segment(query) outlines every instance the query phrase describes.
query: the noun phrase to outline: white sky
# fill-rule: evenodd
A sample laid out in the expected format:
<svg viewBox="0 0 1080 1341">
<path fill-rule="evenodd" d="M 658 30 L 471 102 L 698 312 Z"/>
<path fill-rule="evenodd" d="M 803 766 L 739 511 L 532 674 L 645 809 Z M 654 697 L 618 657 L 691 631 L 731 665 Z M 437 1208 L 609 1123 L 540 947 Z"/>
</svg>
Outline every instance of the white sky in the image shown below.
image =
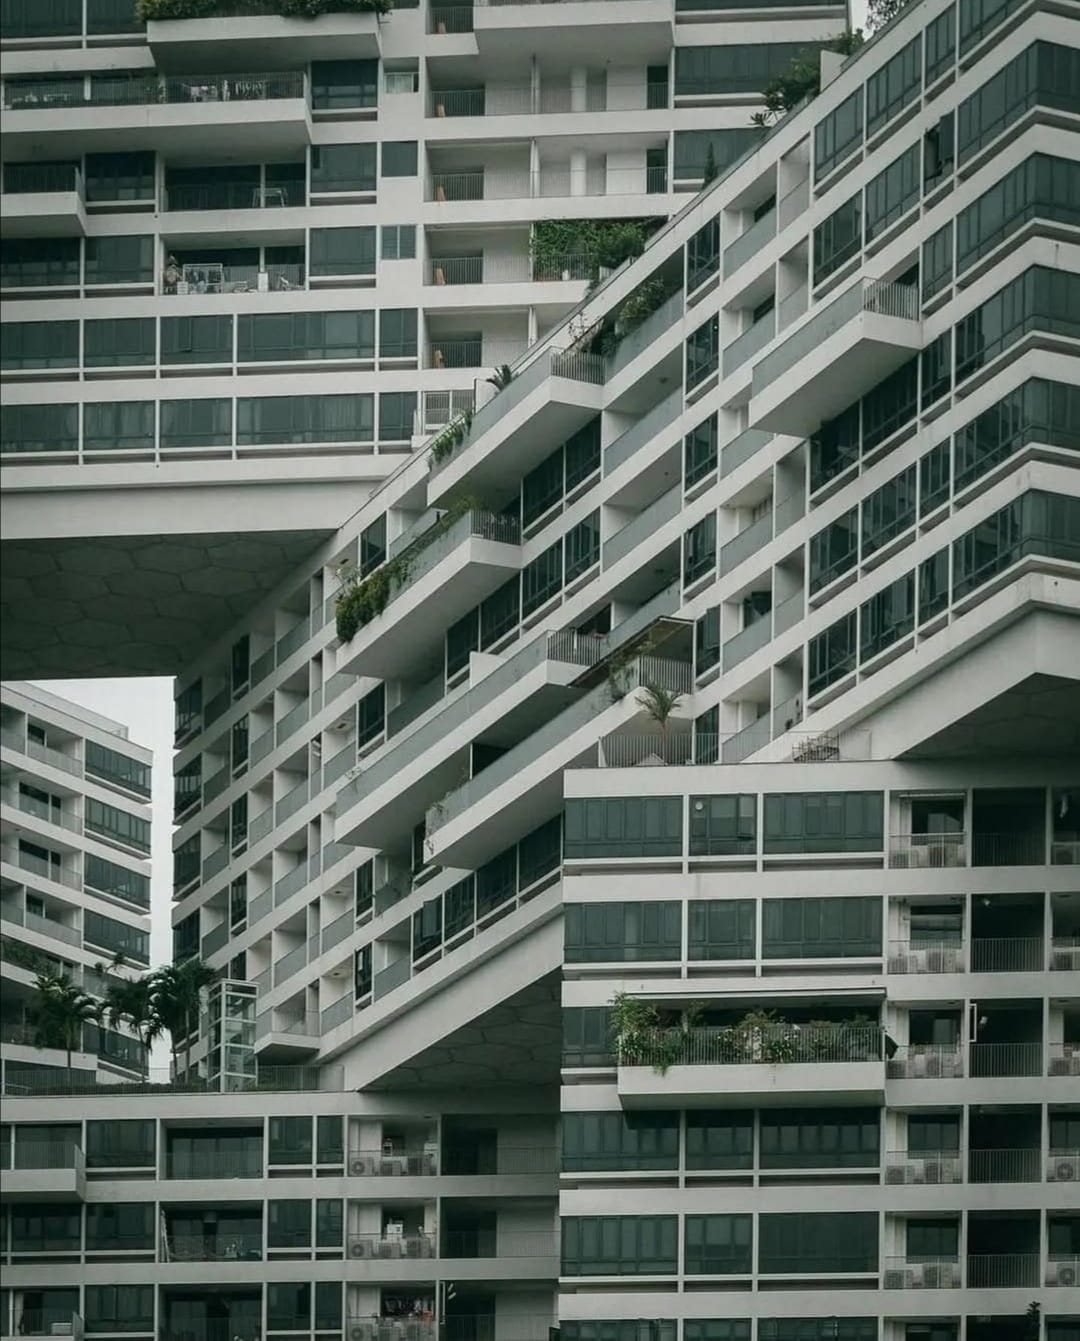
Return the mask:
<svg viewBox="0 0 1080 1341">
<path fill-rule="evenodd" d="M 152 749 L 155 757 L 153 783 L 153 860 L 151 957 L 154 964 L 171 959 L 170 911 L 172 896 L 172 864 L 171 859 L 172 805 L 173 682 L 170 677 L 149 678 L 43 681 L 43 687 L 104 714 L 128 726 L 132 739 Z M 867 28 L 867 0 L 851 0 L 852 26 Z"/>
</svg>

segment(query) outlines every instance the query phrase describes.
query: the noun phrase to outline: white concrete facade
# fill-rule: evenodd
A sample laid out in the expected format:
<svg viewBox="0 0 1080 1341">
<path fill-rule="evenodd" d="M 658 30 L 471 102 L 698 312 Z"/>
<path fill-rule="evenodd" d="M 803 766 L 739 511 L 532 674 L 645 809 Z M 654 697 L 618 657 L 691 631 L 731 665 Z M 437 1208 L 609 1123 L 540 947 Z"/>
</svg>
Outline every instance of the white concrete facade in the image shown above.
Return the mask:
<svg viewBox="0 0 1080 1341">
<path fill-rule="evenodd" d="M 0 689 L 0 857 L 2 868 L 0 981 L 3 1006 L 2 1053 L 7 1091 L 14 1093 L 65 1068 L 63 1049 L 38 1047 L 33 1016 L 34 982 L 41 972 L 69 978 L 91 996 L 103 1000 L 113 974 L 132 977 L 149 965 L 151 751 L 129 740 L 125 726 L 30 684 L 11 682 Z M 129 1079 L 146 1065 L 139 1045 L 125 1030 L 88 1025 L 72 1064 L 89 1077 Z"/>
<path fill-rule="evenodd" d="M 175 945 L 258 992 L 235 1038 L 258 1058 L 260 1093 L 133 1095 L 131 1115 L 153 1119 L 152 1179 L 126 1184 L 165 1226 L 131 1271 L 145 1335 L 382 1337 L 541 1341 L 554 1321 L 572 1341 L 1074 1341 L 1080 1318 L 1077 1210 L 1080 870 L 1080 495 L 1077 468 L 1077 15 L 1058 4 L 918 1 L 791 115 L 529 348 L 509 385 L 486 396 L 459 443 L 432 437 L 318 549 L 178 678 Z M 281 1171 L 285 1116 L 297 1118 L 299 1181 L 267 1190 L 309 1206 L 289 1263 L 257 1183 L 211 1193 L 235 1228 L 198 1230 L 199 1266 L 177 1260 L 171 1243 L 193 1233 L 163 1162 L 186 1128 L 248 1132 L 254 1180 Z M 15 1126 L 108 1116 L 110 1098 L 9 1100 Z M 528 6 L 478 6 L 474 40 L 506 52 Z M 81 1240 L 63 1307 L 101 1311 Z M 610 1005 L 620 991 L 654 1014 L 613 1038 Z M 16 1289 L 38 1285 L 40 1266 L 10 1257 Z M 205 1085 L 208 1037 L 182 1086 Z M 319 1160 L 317 1116 L 341 1116 Z M 397 1310 L 406 1278 L 420 1309 L 404 1323 Z M 591 5 L 566 5 L 567 24 L 589 24 Z"/>
</svg>

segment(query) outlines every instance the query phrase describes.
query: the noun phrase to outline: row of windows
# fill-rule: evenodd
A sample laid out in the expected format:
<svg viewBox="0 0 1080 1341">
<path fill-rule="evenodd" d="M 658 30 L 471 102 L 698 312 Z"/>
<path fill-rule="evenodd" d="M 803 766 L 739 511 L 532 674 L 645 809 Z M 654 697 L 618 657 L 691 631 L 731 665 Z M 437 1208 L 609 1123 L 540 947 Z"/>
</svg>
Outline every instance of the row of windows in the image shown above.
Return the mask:
<svg viewBox="0 0 1080 1341">
<path fill-rule="evenodd" d="M 302 360 L 370 360 L 376 358 L 376 312 L 370 310 L 355 312 L 308 312 L 240 314 L 234 323 L 232 315 L 161 317 L 160 362 L 164 365 L 189 364 L 201 365 L 252 362 L 284 362 Z M 75 368 L 80 363 L 79 321 L 11 322 L 0 325 L 0 369 Z M 158 361 L 158 320 L 154 317 L 87 319 L 82 324 L 82 366 L 89 368 L 153 365 Z M 417 358 L 417 309 L 382 309 L 378 314 L 380 359 Z"/>
<path fill-rule="evenodd" d="M 768 854 L 881 851 L 883 840 L 883 796 L 882 792 L 765 794 L 762 809 L 763 851 Z M 682 855 L 684 797 L 568 798 L 565 809 L 564 856 L 568 860 L 610 857 L 661 857 Z M 693 797 L 690 801 L 692 854 L 756 851 L 755 827 L 750 797 L 719 798 Z M 726 802 L 713 809 L 715 800 Z"/>
<path fill-rule="evenodd" d="M 767 899 L 762 901 L 762 957 L 768 959 L 828 958 L 847 956 L 879 956 L 882 952 L 882 904 L 876 896 Z M 570 963 L 682 960 L 682 903 L 675 900 L 567 904 L 564 910 L 564 958 Z M 735 898 L 731 900 L 692 900 L 688 905 L 688 959 L 752 958 L 755 944 L 755 901 Z M 725 798 L 691 798 L 691 815 L 699 801 Z"/>
<path fill-rule="evenodd" d="M 810 694 L 819 692 L 853 672 L 859 664 L 911 634 L 917 622 L 923 624 L 948 608 L 950 598 L 960 600 L 1024 557 L 1034 555 L 1080 561 L 1080 499 L 1030 490 L 922 563 L 916 571 L 903 576 L 811 640 L 808 657 Z"/>
<path fill-rule="evenodd" d="M 757 1270 L 763 1274 L 870 1273 L 878 1270 L 878 1214 L 874 1212 L 760 1214 L 757 1218 Z M 670 1275 L 678 1272 L 678 1217 L 673 1215 L 564 1217 L 562 1221 L 563 1275 Z M 753 1268 L 753 1218 L 749 1215 L 687 1215 L 684 1219 L 684 1272 L 696 1274 L 749 1274 Z"/>
<path fill-rule="evenodd" d="M 794 58 L 803 55 L 816 56 L 822 43 L 782 43 L 675 47 L 674 91 L 676 96 L 694 96 L 760 92 L 777 76 L 785 72 Z"/>
<path fill-rule="evenodd" d="M 84 887 L 130 903 L 142 909 L 148 909 L 150 904 L 150 883 L 148 877 L 115 864 L 88 852 L 84 857 Z"/>
<path fill-rule="evenodd" d="M 83 451 L 132 450 L 153 451 L 156 437 L 162 450 L 234 445 L 234 401 L 217 398 L 155 401 L 88 402 L 81 406 Z M 239 446 L 322 443 L 372 443 L 376 440 L 374 394 L 240 398 L 235 403 L 235 443 Z M 4 453 L 77 452 L 80 442 L 80 405 L 55 403 L 47 405 L 10 405 L 4 412 L 0 450 Z M 379 442 L 407 442 L 413 434 L 417 397 L 415 392 L 382 392 L 379 398 Z M 155 407 L 160 405 L 160 421 L 155 428 Z"/>
<path fill-rule="evenodd" d="M 87 909 L 83 915 L 83 942 L 106 951 L 111 955 L 122 954 L 125 959 L 141 964 L 149 964 L 149 936 L 146 932 Z"/>
<path fill-rule="evenodd" d="M 92 740 L 87 740 L 86 745 L 85 763 L 86 773 L 144 797 L 150 797 L 151 781 L 151 765 L 104 746 Z"/>
<path fill-rule="evenodd" d="M 86 831 L 134 849 L 144 854 L 150 854 L 150 822 L 91 797 L 85 799 L 84 819 Z"/>
</svg>

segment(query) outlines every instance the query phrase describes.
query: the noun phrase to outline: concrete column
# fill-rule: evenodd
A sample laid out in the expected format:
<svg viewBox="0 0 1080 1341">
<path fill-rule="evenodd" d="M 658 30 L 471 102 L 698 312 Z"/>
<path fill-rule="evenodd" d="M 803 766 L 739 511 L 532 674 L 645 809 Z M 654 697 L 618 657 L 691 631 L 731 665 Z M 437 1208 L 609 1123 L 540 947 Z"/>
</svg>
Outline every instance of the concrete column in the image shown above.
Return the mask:
<svg viewBox="0 0 1080 1341">
<path fill-rule="evenodd" d="M 571 112 L 583 112 L 587 110 L 588 73 L 585 67 L 576 66 L 571 68 L 570 77 L 570 98 Z"/>
<path fill-rule="evenodd" d="M 584 196 L 587 192 L 587 166 L 585 149 L 576 148 L 571 151 L 570 162 L 570 196 Z"/>
</svg>

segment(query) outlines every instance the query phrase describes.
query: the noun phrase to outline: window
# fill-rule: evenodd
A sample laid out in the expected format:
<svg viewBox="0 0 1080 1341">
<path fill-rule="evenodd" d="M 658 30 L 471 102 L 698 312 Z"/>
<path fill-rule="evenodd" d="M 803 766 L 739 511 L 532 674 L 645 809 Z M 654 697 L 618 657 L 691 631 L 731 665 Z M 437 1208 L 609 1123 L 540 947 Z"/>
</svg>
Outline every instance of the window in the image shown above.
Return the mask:
<svg viewBox="0 0 1080 1341">
<path fill-rule="evenodd" d="M 151 1168 L 155 1166 L 155 1125 L 152 1119 L 122 1119 L 118 1120 L 88 1120 L 86 1135 L 86 1163 L 88 1168 Z"/>
<path fill-rule="evenodd" d="M 812 493 L 841 474 L 858 461 L 860 447 L 860 406 L 856 403 L 834 419 L 823 423 L 817 434 L 812 435 L 810 442 L 810 489 Z"/>
<path fill-rule="evenodd" d="M 688 958 L 692 960 L 723 960 L 752 958 L 754 953 L 755 931 L 755 907 L 752 900 L 736 899 L 703 900 L 693 898 L 688 905 Z"/>
<path fill-rule="evenodd" d="M 976 45 L 1007 17 L 1011 13 L 1019 7 L 1020 0 L 966 0 L 960 7 L 960 51 L 962 55 Z"/>
<path fill-rule="evenodd" d="M 564 909 L 565 960 L 579 963 L 677 960 L 681 958 L 681 938 L 682 928 L 681 905 L 675 902 L 634 902 L 625 903 L 567 904 Z"/>
<path fill-rule="evenodd" d="M 718 316 L 712 316 L 689 336 L 686 342 L 686 391 L 692 390 L 713 373 L 717 371 L 719 355 L 719 335 Z"/>
<path fill-rule="evenodd" d="M 940 16 L 928 25 L 924 32 L 925 60 L 925 83 L 929 86 L 953 67 L 955 60 L 956 38 L 956 6 L 950 5 Z"/>
<path fill-rule="evenodd" d="M 381 256 L 383 260 L 395 260 L 416 259 L 416 232 L 415 225 L 384 225 L 381 229 Z"/>
<path fill-rule="evenodd" d="M 818 53 L 823 43 L 790 43 L 746 44 L 677 47 L 675 51 L 675 76 L 674 91 L 676 96 L 697 96 L 761 92 L 774 77 L 785 72 L 795 56 Z"/>
<path fill-rule="evenodd" d="M 694 1319 L 686 1318 L 683 1323 L 683 1341 L 750 1341 L 751 1323 L 749 1319 Z M 694 0 L 695 5 L 704 3 L 704 0 Z M 679 8 L 680 0 L 676 0 L 676 8 Z"/>
<path fill-rule="evenodd" d="M 748 1169 L 753 1167 L 754 1135 L 754 1117 L 752 1111 L 741 1112 L 688 1109 L 686 1113 L 686 1168 L 694 1170 L 725 1169 Z"/>
<path fill-rule="evenodd" d="M 529 527 L 550 511 L 562 499 L 564 486 L 564 449 L 560 447 L 524 476 L 521 487 L 521 511 L 523 527 Z"/>
<path fill-rule="evenodd" d="M 7 162 L 2 165 L 3 194 L 27 194 L 69 191 L 76 189 L 79 160 L 64 161 L 30 162 Z"/>
<path fill-rule="evenodd" d="M 756 850 L 756 820 L 757 798 L 753 793 L 709 796 L 691 796 L 690 801 L 690 855 L 736 855 L 753 854 Z"/>
<path fill-rule="evenodd" d="M 720 655 L 720 607 L 710 607 L 695 623 L 695 672 L 698 677 L 719 663 Z"/>
<path fill-rule="evenodd" d="M 312 1163 L 312 1121 L 310 1116 L 292 1116 L 288 1117 L 271 1117 L 269 1129 L 269 1163 L 279 1165 L 308 1165 Z"/>
<path fill-rule="evenodd" d="M 372 954 L 372 946 L 368 944 L 357 950 L 354 955 L 354 992 L 355 1000 L 359 1002 L 371 993 L 373 981 Z"/>
<path fill-rule="evenodd" d="M 563 1038 L 562 1049 L 562 1065 L 569 1068 L 586 1067 L 610 1067 L 614 1065 L 613 1049 L 608 1008 L 602 1007 L 564 1007 L 562 1011 Z"/>
<path fill-rule="evenodd" d="M 375 271 L 376 230 L 374 226 L 312 229 L 310 234 L 309 251 L 310 274 L 314 276 L 339 275 L 373 275 Z"/>
<path fill-rule="evenodd" d="M 440 946 L 443 938 L 442 923 L 442 896 L 436 896 L 432 899 L 428 900 L 413 914 L 412 925 L 412 958 L 414 962 L 424 957 Z"/>
<path fill-rule="evenodd" d="M 565 468 L 565 491 L 569 493 L 599 471 L 601 466 L 600 417 L 596 415 L 562 444 Z"/>
<path fill-rule="evenodd" d="M 864 560 L 915 523 L 917 466 L 913 465 L 868 495 L 862 505 L 862 552 Z"/>
<path fill-rule="evenodd" d="M 65 238 L 45 239 L 32 238 L 20 239 L 5 239 L 0 250 L 0 285 L 4 288 L 26 288 L 50 286 L 76 287 L 80 281 L 80 256 L 78 240 Z"/>
<path fill-rule="evenodd" d="M 712 219 L 692 236 L 686 244 L 686 289 L 688 293 L 699 287 L 711 276 L 719 272 L 720 252 L 720 230 L 719 217 Z M 677 51 L 689 51 L 693 48 L 677 48 Z"/>
<path fill-rule="evenodd" d="M 676 131 L 674 141 L 674 175 L 677 180 L 699 180 L 703 178 L 711 146 L 713 159 L 718 172 L 723 172 L 761 139 L 761 132 L 756 128 L 734 128 L 730 129 Z M 678 48 L 677 52 L 683 50 L 694 50 L 694 48 Z"/>
<path fill-rule="evenodd" d="M 1076 91 L 1080 86 L 1080 50 L 1046 42 L 1035 42 L 961 104 L 957 110 L 957 161 L 961 165 L 1036 105 L 1076 112 L 1079 105 Z M 961 52 L 963 48 L 963 29 L 961 35 Z"/>
<path fill-rule="evenodd" d="M 380 443 L 406 443 L 410 441 L 413 433 L 417 404 L 417 392 L 382 392 L 379 396 L 379 431 L 378 435 Z"/>
<path fill-rule="evenodd" d="M 680 855 L 682 851 L 682 797 L 621 797 L 617 798 L 571 798 L 566 802 L 564 853 L 566 860 L 599 857 L 655 857 Z"/>
<path fill-rule="evenodd" d="M 233 358 L 233 324 L 231 316 L 203 316 L 163 317 L 161 325 L 162 355 L 162 364 L 192 363 L 199 364 L 231 363 Z"/>
<path fill-rule="evenodd" d="M 1080 501 L 1067 496 L 1035 491 L 1029 491 L 955 541 L 953 547 L 953 599 L 960 599 L 1026 555 L 1037 554 L 1075 561 L 1080 554 Z"/>
<path fill-rule="evenodd" d="M 878 1268 L 878 1212 L 836 1212 L 828 1213 L 762 1214 L 759 1218 L 759 1271 L 763 1274 L 814 1274 L 876 1272 Z"/>
<path fill-rule="evenodd" d="M 764 796 L 764 853 L 851 852 L 879 852 L 883 845 L 883 797 L 881 792 L 834 792 L 774 794 Z"/>
<path fill-rule="evenodd" d="M 671 1275 L 677 1271 L 678 1246 L 677 1237 L 678 1217 L 658 1216 L 564 1217 L 562 1221 L 562 1274 L 569 1276 L 584 1275 Z"/>
<path fill-rule="evenodd" d="M 920 564 L 918 572 L 919 589 L 918 594 L 918 617 L 921 624 L 947 609 L 949 598 L 949 548 L 946 547 Z"/>
<path fill-rule="evenodd" d="M 152 1202 L 121 1203 L 112 1202 L 104 1204 L 88 1204 L 86 1208 L 86 1251 L 120 1250 L 129 1251 L 153 1249 L 155 1245 L 155 1211 Z"/>
<path fill-rule="evenodd" d="M 417 309 L 384 309 L 379 312 L 379 354 L 381 358 L 406 358 L 415 359 L 417 352 Z"/>
<path fill-rule="evenodd" d="M 315 1331 L 341 1331 L 343 1318 L 342 1305 L 342 1287 L 340 1282 L 331 1281 L 315 1283 Z"/>
<path fill-rule="evenodd" d="M 153 201 L 155 193 L 155 156 L 152 150 L 120 153 L 87 153 L 85 160 L 85 192 L 87 201 L 91 203 L 141 201 Z M 99 243 L 115 239 L 98 238 Z"/>
<path fill-rule="evenodd" d="M 376 568 L 386 559 L 386 515 L 384 514 L 361 532 L 359 544 L 360 564 L 361 575 L 365 576 Z"/>
<path fill-rule="evenodd" d="M 625 1319 L 613 1320 L 591 1319 L 578 1321 L 560 1321 L 559 1328 L 561 1341 L 676 1341 L 677 1323 L 672 1319 Z M 1065 1337 L 1060 1341 L 1071 1341 Z"/>
<path fill-rule="evenodd" d="M 711 512 L 684 534 L 683 549 L 683 585 L 688 586 L 716 569 L 716 535 L 717 521 L 715 512 Z"/>
<path fill-rule="evenodd" d="M 960 1119 L 958 1115 L 924 1114 L 911 1113 L 907 1120 L 907 1150 L 909 1154 L 922 1154 L 957 1153 L 960 1148 Z"/>
<path fill-rule="evenodd" d="M 302 396 L 274 396 L 240 399 L 237 403 L 237 445 L 317 444 L 330 443 L 367 444 L 374 442 L 373 397 L 370 393 L 357 395 Z"/>
<path fill-rule="evenodd" d="M 1036 218 L 1074 225 L 1080 222 L 1080 165 L 1072 161 L 1037 153 L 1010 172 L 957 216 L 956 225 L 957 249 L 957 274 L 962 273 L 998 246 L 1030 220 Z"/>
<path fill-rule="evenodd" d="M 914 38 L 866 82 L 866 135 L 870 136 L 885 125 L 919 95 L 922 75 L 922 34 Z"/>
<path fill-rule="evenodd" d="M 160 402 L 161 422 L 161 450 L 176 448 L 203 448 L 213 446 L 230 446 L 232 442 L 232 401 L 228 399 L 191 399 L 179 401 L 164 401 Z"/>
<path fill-rule="evenodd" d="M 541 607 L 562 588 L 563 576 L 562 568 L 563 548 L 561 541 L 557 542 L 523 568 L 521 575 L 521 617 L 524 618 Z"/>
<path fill-rule="evenodd" d="M 373 193 L 376 189 L 376 145 L 372 143 L 342 143 L 313 146 L 311 152 L 311 191 L 313 195 L 320 193 Z"/>
<path fill-rule="evenodd" d="M 950 490 L 951 463 L 950 445 L 947 440 L 932 449 L 921 458 L 919 465 L 920 516 L 925 516 L 948 499 Z"/>
<path fill-rule="evenodd" d="M 669 1170 L 677 1168 L 679 1156 L 679 1116 L 677 1112 L 663 1113 L 580 1112 L 563 1114 L 561 1121 L 562 1145 L 562 1170 L 566 1172 Z"/>
<path fill-rule="evenodd" d="M 382 160 L 382 177 L 415 177 L 417 173 L 418 154 L 416 141 L 405 141 L 399 142 L 383 141 L 381 146 Z"/>
<path fill-rule="evenodd" d="M 267 1247 L 272 1248 L 307 1248 L 311 1246 L 311 1202 L 306 1199 L 290 1199 L 286 1200 L 271 1200 L 268 1204 L 268 1228 Z"/>
<path fill-rule="evenodd" d="M 524 837 L 518 845 L 518 889 L 523 890 L 558 867 L 562 857 L 562 825 L 560 816 L 555 816 Z"/>
<path fill-rule="evenodd" d="M 914 144 L 883 171 L 869 181 L 866 188 L 865 205 L 865 236 L 868 243 L 919 204 L 920 195 L 920 150 L 918 144 Z"/>
<path fill-rule="evenodd" d="M 855 565 L 857 557 L 858 537 L 858 511 L 853 507 L 850 511 L 812 536 L 810 542 L 809 590 L 812 595 L 822 589 Z"/>
<path fill-rule="evenodd" d="M 85 826 L 88 832 L 149 855 L 150 845 L 150 826 L 148 821 L 101 802 L 88 796 L 85 802 Z"/>
<path fill-rule="evenodd" d="M 758 1319 L 758 1341 L 877 1341 L 878 1331 L 878 1319 L 871 1317 L 832 1317 L 804 1318 Z M 940 1337 L 933 1341 L 943 1341 Z"/>
<path fill-rule="evenodd" d="M 955 486 L 958 491 L 982 476 L 1030 442 L 1036 441 L 1075 451 L 1080 450 L 1080 387 L 1039 379 L 1030 379 L 960 429 L 955 436 L 956 473 Z"/>
<path fill-rule="evenodd" d="M 199 915 L 197 912 L 187 916 L 174 926 L 172 938 L 174 961 L 179 962 L 197 953 L 199 948 Z M 184 881 L 174 876 L 174 889 L 182 889 L 190 880 Z M 179 849 L 174 856 L 174 872 L 177 864 L 175 858 L 181 854 Z M 197 859 L 195 865 L 196 874 L 198 869 Z M 184 862 L 185 867 L 191 863 Z M 184 856 L 189 856 L 185 851 Z"/>
<path fill-rule="evenodd" d="M 243 314 L 238 317 L 238 358 L 239 362 L 372 359 L 375 353 L 374 336 L 375 315 L 372 310 L 353 312 L 271 313 Z"/>
<path fill-rule="evenodd" d="M 914 573 L 908 573 L 877 593 L 860 607 L 860 661 L 868 660 L 913 632 L 915 615 Z M 912 498 L 914 495 L 914 482 L 912 482 Z"/>
<path fill-rule="evenodd" d="M 149 937 L 147 933 L 87 909 L 84 914 L 83 939 L 84 943 L 107 951 L 111 954 L 119 952 L 127 958 L 142 964 L 149 964 Z"/>
<path fill-rule="evenodd" d="M 752 1270 L 752 1232 L 753 1218 L 750 1214 L 690 1215 L 685 1216 L 684 1272 L 690 1275 L 749 1275 Z"/>
<path fill-rule="evenodd" d="M 957 1261 L 959 1252 L 959 1224 L 955 1221 L 936 1219 L 909 1219 L 906 1223 L 906 1256 L 908 1262 Z"/>
<path fill-rule="evenodd" d="M 687 434 L 684 441 L 684 487 L 688 489 L 717 469 L 718 461 L 718 430 L 717 415 L 714 413 Z"/>
<path fill-rule="evenodd" d="M 151 453 L 154 448 L 154 403 L 150 401 L 87 403 L 84 407 L 83 443 L 85 451 L 116 450 L 137 450 Z"/>
<path fill-rule="evenodd" d="M 84 346 L 83 359 L 85 367 L 116 366 L 130 366 L 154 364 L 156 356 L 156 321 L 152 318 L 112 319 L 90 320 L 84 321 Z"/>
<path fill-rule="evenodd" d="M 319 1199 L 316 1203 L 316 1248 L 341 1247 L 344 1236 L 344 1225 L 343 1202 L 339 1197 L 332 1199 Z M 342 1164 L 344 1154 L 339 1150 L 337 1159 L 328 1162 Z"/>
<path fill-rule="evenodd" d="M 862 244 L 862 192 L 852 197 L 815 228 L 813 236 L 813 253 L 814 257 L 813 282 L 815 286 L 843 266 L 847 261 L 859 254 Z"/>
<path fill-rule="evenodd" d="M 0 430 L 3 454 L 50 452 L 75 452 L 78 448 L 78 405 L 54 404 L 42 405 L 7 405 L 0 419 Z"/>
<path fill-rule="evenodd" d="M 17 1242 L 24 1252 L 79 1252 L 81 1245 L 81 1214 L 78 1205 L 29 1203 L 15 1205 L 9 1210 L 12 1242 Z M 78 1290 L 71 1291 L 73 1307 L 67 1308 L 66 1322 L 77 1308 Z"/>
<path fill-rule="evenodd" d="M 154 1327 L 154 1285 L 85 1285 L 84 1325 L 87 1333 L 152 1332 Z"/>
<path fill-rule="evenodd" d="M 312 106 L 314 110 L 364 109 L 377 107 L 379 60 L 365 60 L 312 61 L 311 70 Z"/>
<path fill-rule="evenodd" d="M 0 323 L 0 369 L 20 369 L 77 367 L 79 358 L 79 321 L 39 322 L 11 322 Z"/>
<path fill-rule="evenodd" d="M 863 91 L 860 87 L 816 126 L 814 135 L 815 181 L 821 180 L 861 145 L 863 136 Z"/>
<path fill-rule="evenodd" d="M 780 898 L 763 900 L 762 917 L 763 957 L 769 959 L 830 958 L 845 957 L 877 957 L 882 953 L 882 903 L 877 896 L 834 898 Z"/>
<path fill-rule="evenodd" d="M 84 883 L 86 887 L 129 902 L 142 909 L 148 909 L 150 905 L 150 885 L 146 876 L 117 865 L 89 852 L 84 856 Z"/>
<path fill-rule="evenodd" d="M 1080 275 L 1036 265 L 1028 270 L 959 322 L 955 330 L 956 384 L 999 355 L 1032 329 L 1075 338 L 1080 332 Z"/>
<path fill-rule="evenodd" d="M 927 131 L 923 140 L 923 189 L 928 193 L 952 174 L 955 167 L 956 149 L 955 112 L 949 112 Z"/>
<path fill-rule="evenodd" d="M 797 1109 L 790 1112 L 764 1108 L 761 1112 L 760 1158 L 761 1168 L 776 1169 L 876 1168 L 879 1161 L 879 1118 L 876 1110 L 840 1109 Z"/>
<path fill-rule="evenodd" d="M 85 244 L 85 285 L 153 283 L 154 238 L 148 235 L 88 237 Z"/>
<path fill-rule="evenodd" d="M 693 732 L 694 763 L 709 764 L 719 762 L 720 750 L 719 725 L 719 708 L 717 704 L 695 717 Z"/>
<path fill-rule="evenodd" d="M 600 561 L 600 514 L 598 510 L 573 527 L 567 534 L 565 540 L 565 581 L 568 583 L 585 573 Z"/>
<path fill-rule="evenodd" d="M 936 402 L 950 391 L 952 383 L 953 352 L 952 343 L 952 330 L 944 332 L 921 352 L 920 359 L 921 381 L 921 405 L 924 410 Z"/>
<path fill-rule="evenodd" d="M 308 1331 L 311 1324 L 311 1285 L 306 1282 L 293 1283 L 280 1282 L 267 1284 L 267 1331 Z"/>
</svg>

